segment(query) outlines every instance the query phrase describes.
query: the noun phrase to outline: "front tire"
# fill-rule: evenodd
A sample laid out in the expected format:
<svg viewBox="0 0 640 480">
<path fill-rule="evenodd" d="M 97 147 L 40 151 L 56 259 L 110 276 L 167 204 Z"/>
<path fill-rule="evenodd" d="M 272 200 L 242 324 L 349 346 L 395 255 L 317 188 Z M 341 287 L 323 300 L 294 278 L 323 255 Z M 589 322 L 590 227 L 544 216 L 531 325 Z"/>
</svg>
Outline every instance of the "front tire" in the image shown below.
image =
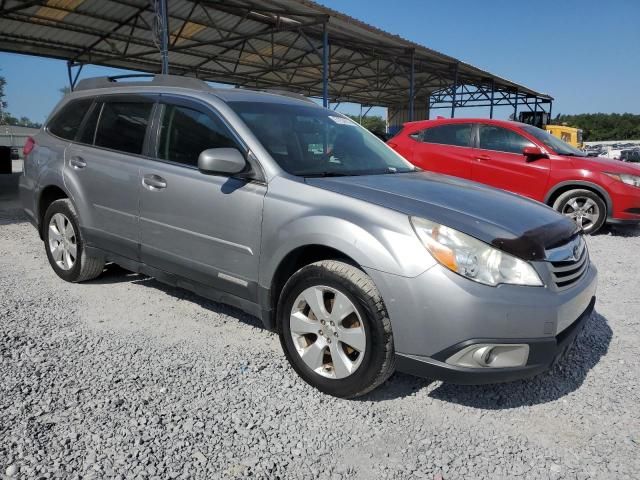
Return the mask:
<svg viewBox="0 0 640 480">
<path fill-rule="evenodd" d="M 308 383 L 323 392 L 337 397 L 352 398 L 366 394 L 384 382 L 394 372 L 395 362 L 391 325 L 381 296 L 370 277 L 358 268 L 340 261 L 327 260 L 308 265 L 297 271 L 285 284 L 278 303 L 277 325 L 281 343 L 286 356 L 295 371 Z"/>
<path fill-rule="evenodd" d="M 84 242 L 80 231 L 77 213 L 70 199 L 61 199 L 52 202 L 46 211 L 43 224 L 45 248 L 49 262 L 56 274 L 61 278 L 70 282 L 80 282 L 94 279 L 102 273 L 104 266 L 104 260 L 87 255 Z"/>
<path fill-rule="evenodd" d="M 565 192 L 558 197 L 553 204 L 553 208 L 559 212 L 575 221 L 583 230 L 587 234 L 592 234 L 599 230 L 605 223 L 607 216 L 607 208 L 603 199 L 597 194 L 592 191 L 583 189 L 576 189 Z"/>
</svg>

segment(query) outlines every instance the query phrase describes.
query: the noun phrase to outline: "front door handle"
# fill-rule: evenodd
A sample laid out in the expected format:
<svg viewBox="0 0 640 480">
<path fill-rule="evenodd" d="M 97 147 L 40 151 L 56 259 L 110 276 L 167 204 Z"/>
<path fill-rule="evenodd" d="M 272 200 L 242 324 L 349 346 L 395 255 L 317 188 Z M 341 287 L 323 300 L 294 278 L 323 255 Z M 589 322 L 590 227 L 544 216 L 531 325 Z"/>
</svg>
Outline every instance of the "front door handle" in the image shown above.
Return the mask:
<svg viewBox="0 0 640 480">
<path fill-rule="evenodd" d="M 70 158 L 69 162 L 72 167 L 76 169 L 80 169 L 85 168 L 87 164 L 85 160 L 81 157 L 78 156 L 74 156 Z"/>
<path fill-rule="evenodd" d="M 167 188 L 167 183 L 165 179 L 159 176 L 154 174 L 144 175 L 142 182 L 145 187 L 151 190 L 162 189 Z"/>
<path fill-rule="evenodd" d="M 488 155 L 484 154 L 481 154 L 476 157 L 477 162 L 478 161 L 484 161 L 489 160 L 492 158 Z"/>
</svg>

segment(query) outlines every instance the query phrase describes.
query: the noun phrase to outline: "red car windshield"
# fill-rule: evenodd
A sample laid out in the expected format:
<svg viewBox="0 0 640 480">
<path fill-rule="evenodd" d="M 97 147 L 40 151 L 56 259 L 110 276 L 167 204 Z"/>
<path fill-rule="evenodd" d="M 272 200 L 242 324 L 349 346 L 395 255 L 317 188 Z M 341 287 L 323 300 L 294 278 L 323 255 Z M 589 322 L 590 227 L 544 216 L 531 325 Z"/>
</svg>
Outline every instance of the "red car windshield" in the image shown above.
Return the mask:
<svg viewBox="0 0 640 480">
<path fill-rule="evenodd" d="M 560 155 L 583 157 L 587 157 L 586 153 L 568 144 L 546 131 L 534 126 L 528 125 L 520 127 L 525 131 L 540 141 L 546 146 L 553 150 L 556 153 Z"/>
</svg>

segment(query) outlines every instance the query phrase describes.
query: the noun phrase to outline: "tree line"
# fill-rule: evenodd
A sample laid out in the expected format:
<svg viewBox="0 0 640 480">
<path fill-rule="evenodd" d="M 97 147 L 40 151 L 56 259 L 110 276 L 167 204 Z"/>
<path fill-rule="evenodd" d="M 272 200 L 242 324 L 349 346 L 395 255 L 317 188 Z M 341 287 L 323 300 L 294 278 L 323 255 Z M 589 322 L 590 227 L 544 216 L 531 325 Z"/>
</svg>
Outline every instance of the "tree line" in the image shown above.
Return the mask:
<svg viewBox="0 0 640 480">
<path fill-rule="evenodd" d="M 621 114 L 615 113 L 610 114 L 600 113 L 594 113 L 592 114 L 586 114 L 568 115 L 558 114 L 550 123 L 558 125 L 566 124 L 568 126 L 579 128 L 583 130 L 583 141 L 590 141 L 640 140 L 640 115 L 625 113 Z"/>
<path fill-rule="evenodd" d="M 43 125 L 40 123 L 34 122 L 25 116 L 20 117 L 16 117 L 10 114 L 7 110 L 8 104 L 5 99 L 5 94 L 4 89 L 6 85 L 6 79 L 0 75 L 0 125 L 6 125 L 21 126 L 35 128 L 39 128 Z"/>
</svg>

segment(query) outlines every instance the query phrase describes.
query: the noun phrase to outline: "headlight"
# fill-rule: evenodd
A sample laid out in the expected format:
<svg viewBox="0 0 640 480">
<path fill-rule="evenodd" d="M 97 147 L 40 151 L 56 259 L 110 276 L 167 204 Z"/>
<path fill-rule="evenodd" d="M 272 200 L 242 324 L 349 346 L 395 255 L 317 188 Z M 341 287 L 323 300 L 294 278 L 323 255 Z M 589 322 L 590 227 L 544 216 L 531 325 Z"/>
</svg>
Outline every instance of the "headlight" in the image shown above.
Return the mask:
<svg viewBox="0 0 640 480">
<path fill-rule="evenodd" d="M 640 176 L 633 175 L 624 173 L 604 173 L 610 177 L 620 181 L 626 184 L 631 185 L 636 187 L 640 187 Z"/>
<path fill-rule="evenodd" d="M 493 286 L 500 284 L 510 284 L 534 286 L 542 286 L 543 284 L 539 276 L 531 264 L 506 253 L 472 237 L 446 226 L 438 224 L 422 218 L 410 217 L 411 222 L 418 236 L 424 245 L 439 263 L 456 273 L 477 282 Z"/>
</svg>

